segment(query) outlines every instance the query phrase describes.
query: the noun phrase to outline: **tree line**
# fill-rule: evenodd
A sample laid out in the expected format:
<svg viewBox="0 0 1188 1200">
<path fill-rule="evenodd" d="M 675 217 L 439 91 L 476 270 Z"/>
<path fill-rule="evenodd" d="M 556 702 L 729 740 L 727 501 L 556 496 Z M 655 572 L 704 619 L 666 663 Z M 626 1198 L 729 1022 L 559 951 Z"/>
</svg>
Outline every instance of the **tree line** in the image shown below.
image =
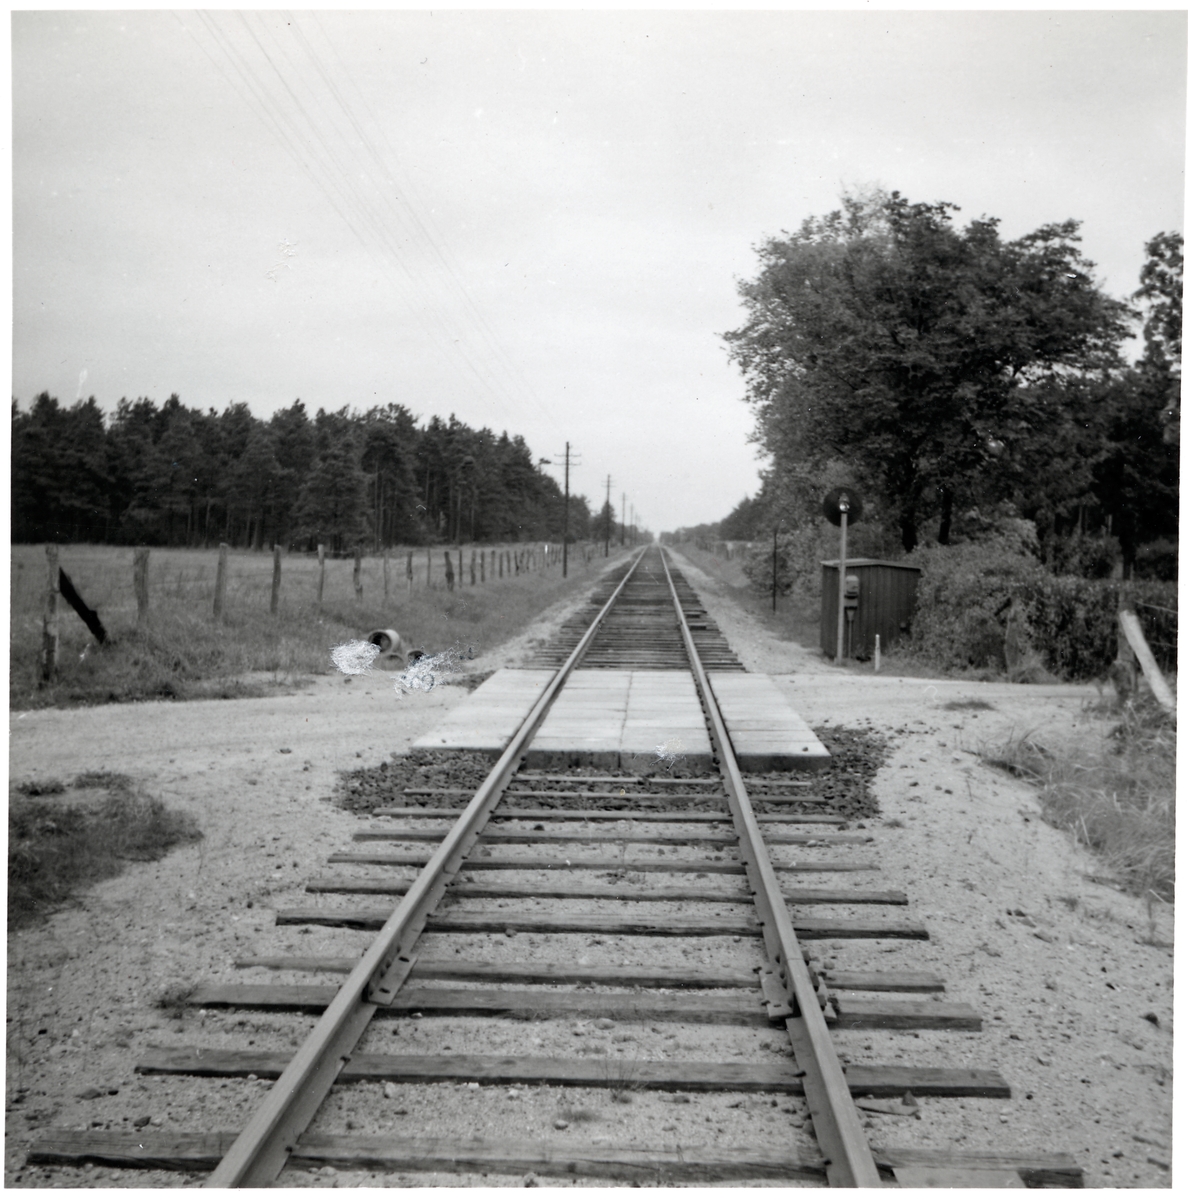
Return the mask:
<svg viewBox="0 0 1188 1200">
<path fill-rule="evenodd" d="M 222 412 L 188 408 L 175 393 L 159 406 L 150 398 L 122 399 L 108 418 L 93 397 L 67 407 L 42 392 L 25 412 L 12 406 L 12 538 L 18 542 L 60 541 L 181 546 L 229 545 L 256 549 L 275 544 L 306 550 L 323 543 L 334 553 L 412 544 L 561 540 L 566 504 L 558 483 L 542 471 L 523 438 L 434 416 L 421 425 L 405 406 L 390 404 L 364 412 L 319 410 L 311 419 L 300 399 L 262 421 L 243 403 L 232 403 Z M 568 531 L 571 541 L 589 536 L 595 523 L 585 497 L 569 496 Z"/>
<path fill-rule="evenodd" d="M 1046 225 L 1015 240 L 1004 240 L 993 217 L 955 224 L 955 205 L 912 203 L 898 193 L 843 196 L 841 208 L 760 245 L 760 273 L 739 285 L 747 320 L 725 336 L 731 358 L 740 367 L 756 424 L 753 436 L 768 461 L 758 496 L 746 498 L 714 531 L 720 539 L 768 536 L 777 524 L 790 531 L 817 520 L 822 494 L 840 483 L 859 488 L 866 502 L 865 538 L 905 552 L 929 542 L 947 546 L 1019 517 L 1033 523 L 1043 560 L 1056 571 L 1093 576 L 1163 560 L 1151 573 L 1174 577 L 1179 501 L 1178 465 L 1183 235 L 1166 231 L 1150 239 L 1133 305 L 1107 296 L 1093 280 L 1093 265 L 1080 253 L 1077 221 Z M 1129 365 L 1121 349 L 1141 321 L 1142 357 Z"/>
</svg>

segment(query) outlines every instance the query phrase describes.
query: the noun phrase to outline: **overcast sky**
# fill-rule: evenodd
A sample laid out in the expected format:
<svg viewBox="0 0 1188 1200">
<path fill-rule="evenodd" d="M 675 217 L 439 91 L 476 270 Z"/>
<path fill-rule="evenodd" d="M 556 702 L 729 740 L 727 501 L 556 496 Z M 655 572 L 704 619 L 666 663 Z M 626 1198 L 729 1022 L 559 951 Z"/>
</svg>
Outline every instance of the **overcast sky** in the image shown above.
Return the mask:
<svg viewBox="0 0 1188 1200">
<path fill-rule="evenodd" d="M 735 283 L 756 273 L 755 244 L 835 207 L 842 190 L 873 186 L 961 206 L 960 220 L 996 215 L 1007 238 L 1072 216 L 1106 291 L 1122 297 L 1136 289 L 1146 239 L 1183 224 L 1186 15 L 1174 12 L 500 12 L 496 11 L 319 13 L 17 12 L 12 18 L 14 291 L 13 395 L 25 406 L 42 389 L 66 402 L 93 394 L 108 411 L 125 395 L 219 409 L 243 400 L 262 418 L 300 397 L 310 410 L 400 402 L 423 419 L 434 414 L 524 434 L 536 455 L 556 459 L 567 438 L 582 456 L 572 486 L 598 502 L 608 473 L 652 530 L 718 519 L 757 487 L 759 466 L 741 384 L 718 335 L 742 323 Z"/>
</svg>

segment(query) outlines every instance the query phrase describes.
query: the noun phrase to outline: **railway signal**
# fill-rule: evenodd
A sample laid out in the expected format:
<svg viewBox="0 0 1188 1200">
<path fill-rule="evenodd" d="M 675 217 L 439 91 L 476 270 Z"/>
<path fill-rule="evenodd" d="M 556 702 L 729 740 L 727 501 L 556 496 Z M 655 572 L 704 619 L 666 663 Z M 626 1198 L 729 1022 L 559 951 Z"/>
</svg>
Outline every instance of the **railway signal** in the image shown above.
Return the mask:
<svg viewBox="0 0 1188 1200">
<path fill-rule="evenodd" d="M 845 606 L 844 600 L 847 535 L 848 524 L 860 519 L 863 509 L 861 496 L 853 488 L 834 488 L 823 499 L 823 513 L 830 522 L 840 527 L 840 542 L 838 572 L 837 611 L 837 640 L 835 650 L 835 664 L 840 665 L 845 657 L 844 648 Z"/>
</svg>

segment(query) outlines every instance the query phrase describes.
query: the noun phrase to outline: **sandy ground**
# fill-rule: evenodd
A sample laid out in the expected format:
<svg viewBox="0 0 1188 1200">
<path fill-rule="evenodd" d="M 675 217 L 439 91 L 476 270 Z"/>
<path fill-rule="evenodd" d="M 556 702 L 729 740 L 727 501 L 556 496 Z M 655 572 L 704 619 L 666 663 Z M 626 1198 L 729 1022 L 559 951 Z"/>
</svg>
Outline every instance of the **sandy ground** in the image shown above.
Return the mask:
<svg viewBox="0 0 1188 1200">
<path fill-rule="evenodd" d="M 1028 687 L 856 676 L 826 665 L 815 652 L 776 642 L 731 603 L 726 590 L 689 566 L 686 573 L 748 668 L 772 673 L 809 721 L 868 727 L 890 735 L 894 749 L 876 784 L 883 818 L 869 823 L 882 869 L 876 886 L 903 888 L 933 936 L 928 943 L 839 942 L 821 948 L 841 968 L 928 968 L 947 978 L 950 999 L 972 1002 L 986 1021 L 982 1034 L 920 1034 L 907 1048 L 912 1062 L 997 1067 L 1014 1086 L 1010 1102 L 922 1101 L 920 1118 L 870 1116 L 871 1140 L 884 1145 L 952 1145 L 1069 1151 L 1086 1167 L 1088 1186 L 1170 1186 L 1172 995 L 1171 919 L 1097 881 L 1101 867 L 1041 821 L 1030 789 L 980 763 L 976 751 L 1022 729 L 1050 745 L 1103 738 L 1107 725 L 1087 710 L 1094 688 Z M 342 953 L 342 939 L 274 928 L 273 909 L 309 901 L 301 886 L 348 840 L 359 819 L 325 803 L 338 771 L 377 763 L 403 750 L 467 693 L 460 686 L 398 697 L 387 674 L 363 678 L 323 677 L 302 692 L 268 699 L 134 705 L 10 714 L 10 775 L 13 782 L 105 770 L 130 773 L 146 791 L 195 814 L 206 837 L 158 863 L 135 865 L 44 925 L 9 937 L 6 1182 L 20 1186 L 168 1186 L 179 1178 L 149 1173 L 24 1168 L 24 1149 L 38 1128 L 144 1116 L 163 1129 L 223 1128 L 257 1085 L 235 1080 L 210 1100 L 210 1082 L 140 1081 L 131 1070 L 141 1049 L 160 1042 L 238 1044 L 246 1022 L 174 1016 L 155 1001 L 191 981 L 235 980 L 232 959 L 249 952 Z M 892 1062 L 905 1051 L 905 1035 L 847 1033 L 838 1037 L 851 1062 Z M 563 617 L 560 607 L 523 636 L 468 665 L 476 671 L 520 663 Z M 739 1121 L 738 1141 L 778 1112 L 714 1112 L 724 1128 Z M 261 1038 L 296 1040 L 306 1021 L 256 1021 Z M 376 1183 L 374 1177 L 312 1177 L 308 1184 Z M 990 710 L 951 710 L 947 703 L 982 698 Z M 635 1124 L 662 1102 L 654 1097 L 627 1114 Z M 404 1049 L 415 1050 L 416 1034 L 405 1021 Z M 509 1116 L 522 1137 L 531 1125 Z"/>
</svg>

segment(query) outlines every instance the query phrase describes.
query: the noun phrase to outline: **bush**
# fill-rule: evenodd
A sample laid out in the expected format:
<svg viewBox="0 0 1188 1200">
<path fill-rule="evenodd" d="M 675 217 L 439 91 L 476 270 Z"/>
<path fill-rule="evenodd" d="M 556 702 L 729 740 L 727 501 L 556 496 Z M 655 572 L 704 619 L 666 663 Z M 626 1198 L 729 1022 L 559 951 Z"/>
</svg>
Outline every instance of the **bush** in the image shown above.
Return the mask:
<svg viewBox="0 0 1188 1200">
<path fill-rule="evenodd" d="M 1139 547 L 1136 552 L 1134 571 L 1136 578 L 1144 580 L 1156 580 L 1166 582 L 1175 582 L 1178 577 L 1178 543 L 1171 539 L 1159 539 Z"/>
<path fill-rule="evenodd" d="M 1162 670 L 1175 672 L 1177 629 L 1175 584 L 1141 581 L 1097 580 L 1051 574 L 1014 539 L 999 537 L 983 542 L 918 550 L 911 558 L 922 567 L 911 633 L 911 648 L 924 659 L 944 669 L 987 668 L 1006 669 L 1008 620 L 1013 627 L 1013 642 L 1034 654 L 1045 669 L 1066 680 L 1084 680 L 1103 677 L 1117 656 L 1117 615 L 1120 597 L 1139 614 L 1147 639 Z"/>
<path fill-rule="evenodd" d="M 917 590 L 917 604 L 911 627 L 910 649 L 926 660 L 944 669 L 985 668 L 1005 669 L 1004 639 L 1006 614 L 1013 599 L 1027 583 L 1033 584 L 1045 574 L 1041 563 L 1013 536 L 999 535 L 982 542 L 968 542 L 945 547 L 933 546 L 916 550 L 907 560 L 922 567 Z"/>
</svg>

